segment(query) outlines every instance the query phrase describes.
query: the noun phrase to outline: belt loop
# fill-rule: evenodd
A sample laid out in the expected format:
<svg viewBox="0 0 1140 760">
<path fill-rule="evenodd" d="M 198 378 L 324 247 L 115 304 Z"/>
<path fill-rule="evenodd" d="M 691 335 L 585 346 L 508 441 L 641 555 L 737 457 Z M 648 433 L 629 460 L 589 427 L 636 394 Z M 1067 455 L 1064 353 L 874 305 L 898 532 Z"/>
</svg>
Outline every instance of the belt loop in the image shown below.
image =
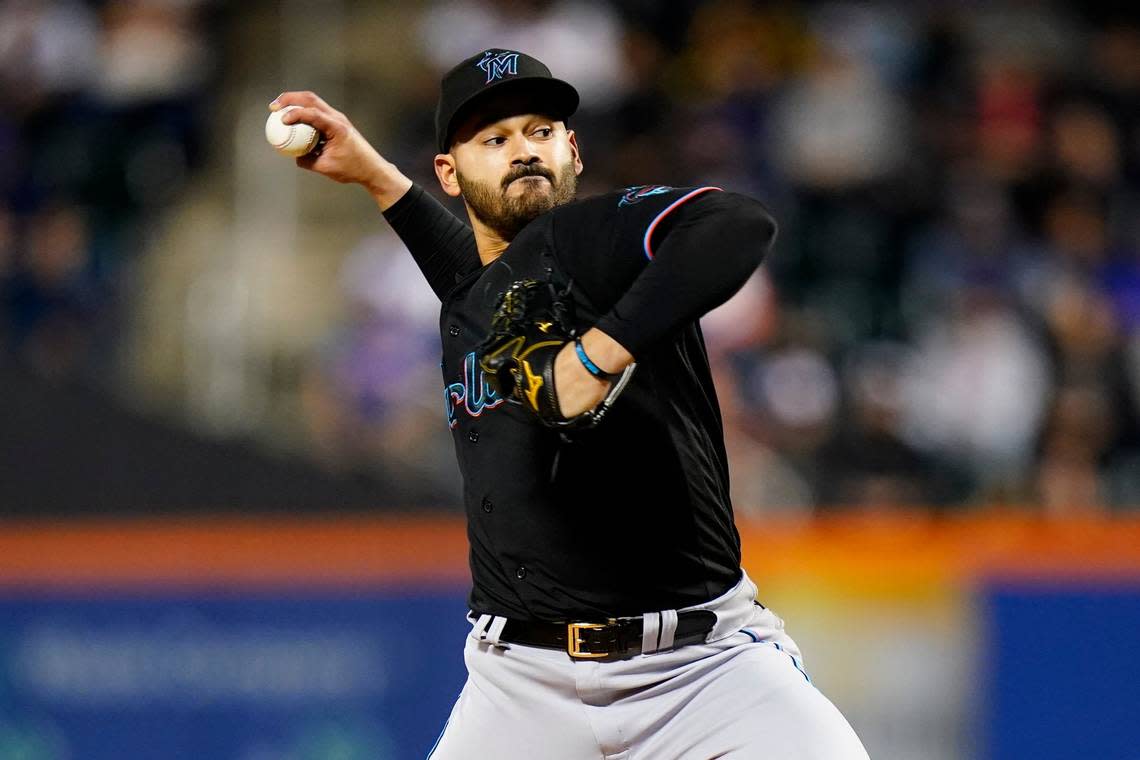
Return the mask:
<svg viewBox="0 0 1140 760">
<path fill-rule="evenodd" d="M 500 616 L 495 616 L 490 625 L 484 638 L 485 641 L 495 646 L 506 646 L 500 640 L 502 632 L 507 622 L 507 618 Z"/>
<path fill-rule="evenodd" d="M 658 649 L 663 650 L 667 650 L 673 648 L 675 634 L 677 629 L 678 621 L 678 612 L 675 610 L 665 610 L 660 613 L 661 617 L 661 629 Z"/>
<path fill-rule="evenodd" d="M 643 614 L 643 631 L 642 646 L 641 650 L 643 654 L 647 654 L 657 651 L 658 645 L 658 641 L 661 628 L 661 614 L 657 612 L 652 612 Z"/>
<path fill-rule="evenodd" d="M 488 625 L 492 621 L 492 616 L 488 614 L 480 614 L 477 620 L 474 622 L 470 636 L 477 640 L 481 641 L 484 640 L 484 633 Z"/>
</svg>

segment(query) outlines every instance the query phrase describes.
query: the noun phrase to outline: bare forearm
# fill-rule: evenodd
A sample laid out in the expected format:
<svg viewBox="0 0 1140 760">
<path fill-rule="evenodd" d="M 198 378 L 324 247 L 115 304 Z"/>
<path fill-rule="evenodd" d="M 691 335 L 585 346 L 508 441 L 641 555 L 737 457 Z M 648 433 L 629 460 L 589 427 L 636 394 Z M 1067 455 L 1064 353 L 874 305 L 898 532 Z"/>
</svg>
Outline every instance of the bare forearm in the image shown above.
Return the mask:
<svg viewBox="0 0 1140 760">
<path fill-rule="evenodd" d="M 405 175 L 392 163 L 377 155 L 378 161 L 372 169 L 360 183 L 369 193 L 373 198 L 382 212 L 386 211 L 402 197 L 406 194 L 413 184 L 412 180 Z"/>
<path fill-rule="evenodd" d="M 581 340 L 584 351 L 594 364 L 604 371 L 611 374 L 620 372 L 634 361 L 634 356 L 613 338 L 595 326 L 582 334 Z"/>
<path fill-rule="evenodd" d="M 284 92 L 269 105 L 270 110 L 278 110 L 288 106 L 297 106 L 282 117 L 283 123 L 303 122 L 310 124 L 322 134 L 324 140 L 322 149 L 296 159 L 297 165 L 341 183 L 361 185 L 373 198 L 386 219 L 405 243 L 436 293 L 442 298 L 455 285 L 455 276 L 478 266 L 479 260 L 471 230 L 433 198 L 414 186 L 412 181 L 382 155 L 358 132 L 349 119 L 311 91 Z"/>
<path fill-rule="evenodd" d="M 381 211 L 386 211 L 408 191 L 413 183 L 396 166 L 382 156 L 356 129 L 346 115 L 333 108 L 314 93 L 306 91 L 284 92 L 270 103 L 269 108 L 275 111 L 294 105 L 281 119 L 286 124 L 301 122 L 311 125 L 321 133 L 323 140 L 321 149 L 297 159 L 298 166 L 315 172 L 340 183 L 361 185 L 372 195 Z"/>
</svg>

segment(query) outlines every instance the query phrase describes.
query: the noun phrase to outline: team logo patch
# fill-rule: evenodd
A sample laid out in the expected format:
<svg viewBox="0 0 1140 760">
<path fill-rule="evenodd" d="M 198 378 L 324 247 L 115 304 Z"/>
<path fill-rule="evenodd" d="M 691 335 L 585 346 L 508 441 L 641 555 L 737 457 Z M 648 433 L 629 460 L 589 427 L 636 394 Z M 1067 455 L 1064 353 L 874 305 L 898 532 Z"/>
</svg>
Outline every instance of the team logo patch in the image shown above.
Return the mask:
<svg viewBox="0 0 1140 760">
<path fill-rule="evenodd" d="M 513 76 L 517 75 L 518 53 L 509 51 L 498 51 L 488 50 L 476 65 L 480 69 L 486 73 L 486 84 L 509 75 Z"/>
<path fill-rule="evenodd" d="M 643 185 L 626 188 L 621 198 L 618 203 L 619 207 L 635 204 L 648 197 L 665 193 L 674 189 L 673 187 L 661 185 Z"/>
</svg>

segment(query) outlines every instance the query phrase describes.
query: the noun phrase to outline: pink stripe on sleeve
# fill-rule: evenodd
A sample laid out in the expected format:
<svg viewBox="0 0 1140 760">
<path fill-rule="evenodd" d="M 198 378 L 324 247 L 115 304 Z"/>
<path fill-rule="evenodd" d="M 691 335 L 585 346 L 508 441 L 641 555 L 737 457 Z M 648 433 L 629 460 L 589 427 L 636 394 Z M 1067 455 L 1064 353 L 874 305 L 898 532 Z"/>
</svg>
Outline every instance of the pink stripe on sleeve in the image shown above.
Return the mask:
<svg viewBox="0 0 1140 760">
<path fill-rule="evenodd" d="M 657 226 L 669 213 L 682 204 L 698 195 L 708 191 L 722 191 L 722 188 L 710 186 L 706 186 L 691 191 L 672 203 L 658 214 L 649 225 L 645 233 L 643 240 L 643 249 L 648 260 L 653 261 L 654 255 L 651 245 L 652 234 Z"/>
</svg>

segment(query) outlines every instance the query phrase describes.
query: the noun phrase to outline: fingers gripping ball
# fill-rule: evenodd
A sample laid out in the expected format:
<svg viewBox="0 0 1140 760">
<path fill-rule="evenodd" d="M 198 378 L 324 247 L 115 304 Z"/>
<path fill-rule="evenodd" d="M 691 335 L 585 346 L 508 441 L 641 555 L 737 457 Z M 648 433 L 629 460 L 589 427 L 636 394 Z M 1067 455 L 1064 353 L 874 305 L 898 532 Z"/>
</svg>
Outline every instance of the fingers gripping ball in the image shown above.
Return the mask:
<svg viewBox="0 0 1140 760">
<path fill-rule="evenodd" d="M 589 428 L 598 423 L 623 389 L 635 365 L 631 364 L 613 384 L 606 396 L 595 408 L 571 418 L 563 417 L 560 408 L 554 374 L 555 359 L 564 346 L 575 337 L 575 330 L 569 323 L 567 304 L 552 284 L 520 279 L 500 295 L 491 324 L 491 333 L 477 350 L 481 368 L 486 375 L 488 383 L 501 397 L 521 406 L 545 426 L 553 428 Z"/>
<path fill-rule="evenodd" d="M 300 157 L 308 154 L 318 145 L 320 138 L 320 133 L 311 125 L 299 122 L 292 124 L 285 124 L 282 120 L 283 115 L 298 106 L 287 106 L 271 113 L 267 120 L 265 128 L 265 135 L 267 140 L 276 150 L 284 155 L 292 157 Z"/>
</svg>

